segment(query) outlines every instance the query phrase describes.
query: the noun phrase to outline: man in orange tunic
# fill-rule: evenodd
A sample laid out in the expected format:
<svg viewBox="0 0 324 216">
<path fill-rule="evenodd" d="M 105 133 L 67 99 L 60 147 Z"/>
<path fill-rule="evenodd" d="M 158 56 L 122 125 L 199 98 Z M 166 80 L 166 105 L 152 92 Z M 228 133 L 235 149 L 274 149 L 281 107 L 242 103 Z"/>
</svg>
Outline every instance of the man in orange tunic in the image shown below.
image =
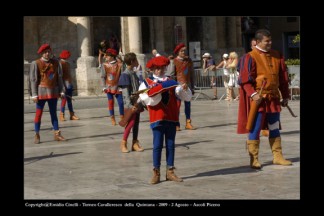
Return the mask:
<svg viewBox="0 0 324 216">
<path fill-rule="evenodd" d="M 261 29 L 256 32 L 257 45 L 253 50 L 244 56 L 240 63 L 240 69 L 239 84 L 241 85 L 240 92 L 240 99 L 238 117 L 238 123 L 237 134 L 249 133 L 247 143 L 250 159 L 250 166 L 255 169 L 260 169 L 261 165 L 258 160 L 258 156 L 260 140 L 259 136 L 260 130 L 266 128 L 266 125 L 269 129 L 269 141 L 273 156 L 273 163 L 280 165 L 292 165 L 291 161 L 285 160 L 282 154 L 281 140 L 279 128 L 280 122 L 280 116 L 281 106 L 279 89 L 283 99 L 282 106 L 286 106 L 288 103 L 289 94 L 288 83 L 288 77 L 287 68 L 284 62 L 284 58 L 280 52 L 271 49 L 272 40 L 270 32 L 265 29 Z M 252 103 L 259 105 L 254 122 L 251 122 L 253 126 L 250 130 L 246 129 L 247 124 L 251 124 L 248 121 L 248 116 L 251 104 Z M 261 96 L 259 93 L 264 81 L 265 83 Z"/>
</svg>

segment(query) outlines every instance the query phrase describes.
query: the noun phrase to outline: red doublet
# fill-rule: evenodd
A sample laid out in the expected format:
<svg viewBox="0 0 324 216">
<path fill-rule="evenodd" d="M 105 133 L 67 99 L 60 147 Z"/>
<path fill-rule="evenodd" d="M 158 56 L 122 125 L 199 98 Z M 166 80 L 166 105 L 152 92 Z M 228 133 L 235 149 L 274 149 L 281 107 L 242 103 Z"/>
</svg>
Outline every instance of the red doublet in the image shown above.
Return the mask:
<svg viewBox="0 0 324 216">
<path fill-rule="evenodd" d="M 145 81 L 148 86 L 153 86 L 147 93 L 149 97 L 151 97 L 161 93 L 162 94 L 162 98 L 160 102 L 156 105 L 154 106 L 147 106 L 148 108 L 150 118 L 151 128 L 155 128 L 155 127 L 160 125 L 164 122 L 172 122 L 176 125 L 178 125 L 179 119 L 179 110 L 177 107 L 177 99 L 175 93 L 175 87 L 177 86 L 172 86 L 165 88 L 163 88 L 161 83 L 154 83 L 154 81 L 149 78 L 146 78 Z"/>
</svg>

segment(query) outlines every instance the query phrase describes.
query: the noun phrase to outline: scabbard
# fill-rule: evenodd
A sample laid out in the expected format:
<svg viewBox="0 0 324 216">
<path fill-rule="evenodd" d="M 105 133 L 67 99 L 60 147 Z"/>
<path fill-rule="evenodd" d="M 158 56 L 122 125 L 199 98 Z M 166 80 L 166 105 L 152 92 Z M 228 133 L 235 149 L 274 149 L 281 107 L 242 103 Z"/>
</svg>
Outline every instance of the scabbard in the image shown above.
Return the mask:
<svg viewBox="0 0 324 216">
<path fill-rule="evenodd" d="M 138 109 L 137 107 L 132 107 L 134 108 L 130 108 L 124 109 L 124 117 L 120 122 L 119 120 L 119 124 L 121 127 L 125 127 L 128 123 L 132 116 L 136 113 Z"/>
<path fill-rule="evenodd" d="M 259 104 L 258 106 L 256 102 L 252 100 L 250 104 L 250 108 L 248 116 L 247 124 L 246 125 L 246 129 L 250 131 L 252 128 L 254 124 L 257 112 L 258 112 Z"/>
</svg>

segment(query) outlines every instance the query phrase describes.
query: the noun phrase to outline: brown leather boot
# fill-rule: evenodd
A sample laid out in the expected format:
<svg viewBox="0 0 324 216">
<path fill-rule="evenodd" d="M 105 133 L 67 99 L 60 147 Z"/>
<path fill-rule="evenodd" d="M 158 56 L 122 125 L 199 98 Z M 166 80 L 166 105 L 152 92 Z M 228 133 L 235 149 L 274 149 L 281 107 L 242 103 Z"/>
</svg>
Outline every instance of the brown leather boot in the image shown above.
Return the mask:
<svg viewBox="0 0 324 216">
<path fill-rule="evenodd" d="M 191 119 L 187 119 L 186 122 L 185 130 L 186 129 L 190 130 L 194 130 L 197 129 L 193 127 L 191 123 Z"/>
<path fill-rule="evenodd" d="M 74 112 L 70 112 L 70 120 L 80 120 L 80 118 L 76 116 Z"/>
<path fill-rule="evenodd" d="M 176 131 L 181 131 L 180 126 L 176 126 Z"/>
<path fill-rule="evenodd" d="M 174 181 L 179 182 L 183 182 L 183 179 L 180 178 L 176 176 L 175 172 L 174 174 L 175 167 L 171 167 L 173 168 L 168 168 L 166 172 L 166 180 Z"/>
<path fill-rule="evenodd" d="M 120 121 L 122 121 L 124 117 L 124 115 L 120 115 Z"/>
<path fill-rule="evenodd" d="M 60 131 L 58 130 L 59 131 L 54 131 L 54 140 L 59 141 L 65 141 L 66 139 L 62 136 Z"/>
<path fill-rule="evenodd" d="M 158 168 L 154 168 L 153 171 L 153 176 L 150 182 L 150 184 L 156 184 L 160 182 L 160 169 Z"/>
<path fill-rule="evenodd" d="M 66 121 L 65 117 L 63 112 L 60 112 L 60 116 L 59 117 L 60 121 Z"/>
<path fill-rule="evenodd" d="M 250 164 L 251 168 L 256 169 L 261 169 L 261 165 L 258 160 L 259 147 L 260 141 L 261 140 L 247 140 L 248 150 L 250 157 Z"/>
<path fill-rule="evenodd" d="M 132 149 L 131 147 L 132 151 L 143 152 L 144 150 L 139 144 L 139 140 L 133 140 L 132 145 Z"/>
<path fill-rule="evenodd" d="M 122 139 L 120 146 L 121 148 L 121 152 L 124 153 L 129 153 L 128 149 L 127 148 L 127 141 L 123 140 Z"/>
<path fill-rule="evenodd" d="M 111 122 L 113 126 L 117 125 L 116 122 L 115 117 L 113 116 L 111 116 Z"/>
<path fill-rule="evenodd" d="M 281 138 L 282 137 L 278 137 L 274 138 L 270 138 L 269 141 L 270 145 L 273 155 L 273 164 L 280 165 L 285 165 L 283 166 L 292 165 L 292 162 L 288 160 L 284 159 L 283 155 L 282 155 Z"/>
<path fill-rule="evenodd" d="M 34 139 L 34 144 L 39 144 L 40 142 L 40 137 L 39 133 L 36 133 Z"/>
</svg>

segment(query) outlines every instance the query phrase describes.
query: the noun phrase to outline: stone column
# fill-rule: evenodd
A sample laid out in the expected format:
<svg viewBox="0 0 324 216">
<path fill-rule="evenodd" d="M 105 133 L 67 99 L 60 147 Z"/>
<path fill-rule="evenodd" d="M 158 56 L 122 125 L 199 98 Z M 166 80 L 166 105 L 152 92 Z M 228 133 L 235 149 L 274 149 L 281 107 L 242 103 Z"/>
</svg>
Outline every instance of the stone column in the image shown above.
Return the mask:
<svg viewBox="0 0 324 216">
<path fill-rule="evenodd" d="M 139 17 L 128 17 L 128 30 L 129 44 L 129 48 L 130 52 L 134 52 L 136 55 L 139 63 L 142 67 L 144 69 L 146 64 L 144 60 L 145 56 L 142 52 L 142 39 L 141 22 L 141 18 Z"/>
<path fill-rule="evenodd" d="M 129 52 L 129 46 L 128 29 L 128 18 L 126 17 L 122 17 L 120 18 L 121 26 L 121 38 L 123 54 L 125 54 Z"/>
<path fill-rule="evenodd" d="M 237 47 L 241 48 L 242 46 L 242 40 L 241 25 L 241 18 L 242 17 L 238 16 L 236 18 L 236 39 Z"/>
<path fill-rule="evenodd" d="M 226 40 L 225 36 L 226 38 L 225 29 L 225 17 L 216 17 L 217 33 L 216 32 L 217 38 L 217 49 L 222 48 L 226 48 L 226 43 L 225 38 Z"/>
<path fill-rule="evenodd" d="M 77 84 L 77 95 L 82 96 L 95 95 L 100 93 L 100 73 L 97 73 L 96 66 L 96 59 L 92 55 L 91 34 L 90 17 L 77 17 L 77 36 L 79 55 L 80 56 L 77 60 L 76 76 Z"/>
</svg>

